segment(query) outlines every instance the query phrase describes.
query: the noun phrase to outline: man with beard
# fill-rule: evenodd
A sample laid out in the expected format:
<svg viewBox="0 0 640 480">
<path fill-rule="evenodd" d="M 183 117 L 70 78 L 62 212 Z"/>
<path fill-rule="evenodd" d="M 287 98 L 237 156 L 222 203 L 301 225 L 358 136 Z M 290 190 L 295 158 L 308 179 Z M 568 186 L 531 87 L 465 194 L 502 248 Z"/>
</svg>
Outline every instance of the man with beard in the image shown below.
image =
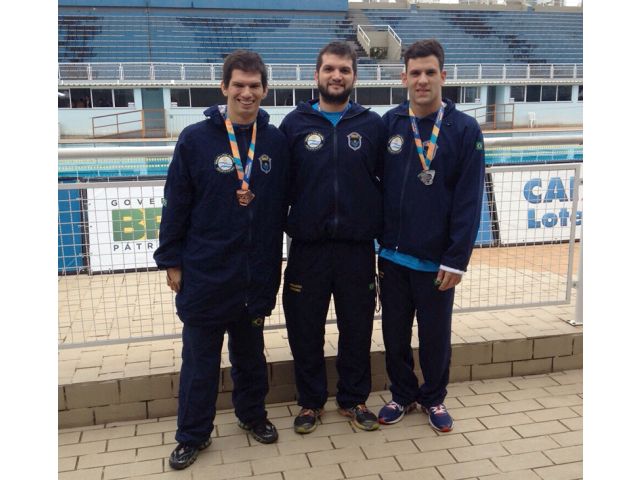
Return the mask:
<svg viewBox="0 0 640 480">
<path fill-rule="evenodd" d="M 301 103 L 283 121 L 280 128 L 287 138 L 291 152 L 290 205 L 286 231 L 292 239 L 284 280 L 283 303 L 290 347 L 293 353 L 298 403 L 301 409 L 294 422 L 294 431 L 302 434 L 314 431 L 328 396 L 327 378 L 323 350 L 326 318 L 331 296 L 333 295 L 339 332 L 338 350 L 336 363 L 338 379 L 336 400 L 341 414 L 349 418 L 353 425 L 364 430 L 376 430 L 379 426 L 376 415 L 365 406 L 371 389 L 370 345 L 376 296 L 374 238 L 381 233 L 382 224 L 381 167 L 386 135 L 379 115 L 349 100 L 356 79 L 357 69 L 355 51 L 345 42 L 333 42 L 324 47 L 317 56 L 315 77 L 320 98 Z"/>
</svg>

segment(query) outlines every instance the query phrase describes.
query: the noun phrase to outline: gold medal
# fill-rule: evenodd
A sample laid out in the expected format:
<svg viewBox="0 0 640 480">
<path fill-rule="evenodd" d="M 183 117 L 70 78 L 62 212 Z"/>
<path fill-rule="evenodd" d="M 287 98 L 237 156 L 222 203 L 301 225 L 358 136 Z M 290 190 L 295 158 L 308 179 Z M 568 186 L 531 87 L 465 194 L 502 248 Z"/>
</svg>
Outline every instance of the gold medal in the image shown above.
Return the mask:
<svg viewBox="0 0 640 480">
<path fill-rule="evenodd" d="M 251 201 L 255 198 L 255 194 L 248 189 L 247 190 L 239 189 L 236 192 L 236 193 L 240 206 L 248 206 Z"/>
</svg>

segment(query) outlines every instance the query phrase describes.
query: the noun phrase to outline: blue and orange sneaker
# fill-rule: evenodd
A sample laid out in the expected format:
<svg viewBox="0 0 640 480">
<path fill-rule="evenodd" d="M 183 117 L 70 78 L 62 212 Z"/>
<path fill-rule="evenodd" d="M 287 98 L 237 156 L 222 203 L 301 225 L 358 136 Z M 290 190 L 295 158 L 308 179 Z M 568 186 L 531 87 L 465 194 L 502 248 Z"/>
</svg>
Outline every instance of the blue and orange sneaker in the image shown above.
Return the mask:
<svg viewBox="0 0 640 480">
<path fill-rule="evenodd" d="M 394 401 L 390 401 L 382 407 L 378 414 L 378 419 L 379 423 L 385 425 L 389 425 L 397 423 L 403 418 L 406 413 L 410 413 L 412 411 L 416 408 L 416 403 L 414 402 L 406 406 L 403 406 L 398 403 Z"/>
<path fill-rule="evenodd" d="M 444 404 L 440 404 L 427 408 L 422 405 L 422 411 L 429 416 L 429 422 L 433 429 L 440 432 L 448 432 L 452 430 L 453 426 L 453 421 Z"/>
</svg>

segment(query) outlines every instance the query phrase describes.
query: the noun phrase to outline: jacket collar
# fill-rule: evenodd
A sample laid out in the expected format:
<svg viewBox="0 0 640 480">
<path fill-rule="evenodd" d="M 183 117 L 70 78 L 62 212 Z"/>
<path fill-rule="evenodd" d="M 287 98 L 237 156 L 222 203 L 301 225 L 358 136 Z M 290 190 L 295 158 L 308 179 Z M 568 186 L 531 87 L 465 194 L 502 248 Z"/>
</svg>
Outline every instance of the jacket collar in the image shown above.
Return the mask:
<svg viewBox="0 0 640 480">
<path fill-rule="evenodd" d="M 321 113 L 314 109 L 313 105 L 318 103 L 320 99 L 313 99 L 308 101 L 300 102 L 297 107 L 297 110 L 302 113 L 310 113 L 318 115 L 321 115 Z M 348 109 L 343 118 L 346 119 L 351 118 L 363 112 L 370 110 L 370 108 L 366 108 L 355 102 L 351 102 L 351 107 Z"/>
<path fill-rule="evenodd" d="M 213 122 L 216 125 L 224 126 L 224 118 L 220 113 L 218 105 L 214 105 L 206 109 L 203 113 L 205 116 L 209 117 Z M 269 123 L 269 114 L 264 110 L 261 107 L 258 111 L 257 120 L 257 124 L 258 128 L 265 126 Z"/>
<path fill-rule="evenodd" d="M 409 116 L 409 100 L 407 100 L 399 105 L 396 112 L 396 115 L 405 116 Z M 454 102 L 447 98 L 443 98 L 443 102 L 446 104 L 444 114 L 444 118 L 456 109 Z M 437 115 L 437 111 L 425 117 L 433 121 L 435 121 Z"/>
</svg>

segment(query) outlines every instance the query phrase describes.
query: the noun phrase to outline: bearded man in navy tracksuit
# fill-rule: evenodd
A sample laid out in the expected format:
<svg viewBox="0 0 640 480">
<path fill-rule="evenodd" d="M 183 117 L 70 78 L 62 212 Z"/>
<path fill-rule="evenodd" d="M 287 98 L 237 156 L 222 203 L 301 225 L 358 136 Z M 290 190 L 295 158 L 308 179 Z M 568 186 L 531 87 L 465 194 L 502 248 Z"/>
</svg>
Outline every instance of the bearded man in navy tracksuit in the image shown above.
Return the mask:
<svg viewBox="0 0 640 480">
<path fill-rule="evenodd" d="M 442 98 L 442 87 L 446 77 L 443 47 L 435 40 L 423 40 L 410 45 L 404 56 L 406 70 L 402 75 L 402 83 L 408 88 L 409 100 L 386 113 L 383 117 L 388 133 L 384 170 L 384 231 L 380 240 L 379 273 L 381 286 L 382 324 L 386 355 L 387 372 L 391 382 L 392 399 L 377 414 L 381 424 L 394 424 L 418 404 L 428 416 L 431 427 L 442 432 L 451 431 L 454 423 L 444 404 L 449 377 L 451 322 L 455 286 L 459 283 L 469 262 L 479 225 L 484 181 L 484 157 L 482 133 L 475 119 L 457 110 L 452 101 Z M 414 372 L 411 338 L 414 314 L 417 318 L 419 342 L 419 360 L 425 382 L 419 385 Z"/>
<path fill-rule="evenodd" d="M 283 302 L 290 346 L 292 351 L 300 412 L 294 421 L 294 431 L 302 434 L 314 431 L 328 396 L 323 347 L 327 312 L 332 293 L 334 298 L 339 336 L 336 367 L 339 376 L 336 398 L 340 413 L 348 417 L 355 426 L 364 430 L 373 430 L 379 427 L 376 415 L 367 408 L 365 403 L 371 390 L 370 347 L 375 300 L 375 263 L 374 238 L 380 234 L 382 226 L 381 161 L 386 139 L 381 119 L 377 114 L 349 100 L 356 77 L 356 54 L 345 42 L 333 42 L 323 48 L 317 58 L 315 77 L 320 95 L 320 99 L 302 103 L 284 119 L 280 127 L 286 136 L 291 150 L 290 208 L 286 230 L 292 241 L 284 277 Z"/>
<path fill-rule="evenodd" d="M 208 119 L 185 128 L 178 139 L 166 181 L 160 233 L 160 244 L 154 255 L 158 268 L 167 270 L 167 283 L 176 293 L 177 314 L 184 324 L 182 335 L 183 343 L 176 439 L 178 444 L 168 460 L 173 469 L 185 468 L 195 461 L 199 451 L 210 446 L 218 387 L 222 344 L 227 331 L 231 371 L 234 387 L 232 398 L 239 425 L 261 443 L 272 443 L 278 439 L 277 429 L 267 419 L 265 405 L 268 383 L 263 334 L 264 317 L 270 315 L 280 283 L 283 227 L 286 211 L 286 177 L 289 159 L 286 141 L 283 134 L 269 123 L 269 115 L 258 107 L 267 92 L 267 72 L 260 56 L 250 51 L 236 51 L 226 58 L 223 68 L 222 92 L 227 98 L 227 106 L 212 106 L 204 112 Z"/>
</svg>

